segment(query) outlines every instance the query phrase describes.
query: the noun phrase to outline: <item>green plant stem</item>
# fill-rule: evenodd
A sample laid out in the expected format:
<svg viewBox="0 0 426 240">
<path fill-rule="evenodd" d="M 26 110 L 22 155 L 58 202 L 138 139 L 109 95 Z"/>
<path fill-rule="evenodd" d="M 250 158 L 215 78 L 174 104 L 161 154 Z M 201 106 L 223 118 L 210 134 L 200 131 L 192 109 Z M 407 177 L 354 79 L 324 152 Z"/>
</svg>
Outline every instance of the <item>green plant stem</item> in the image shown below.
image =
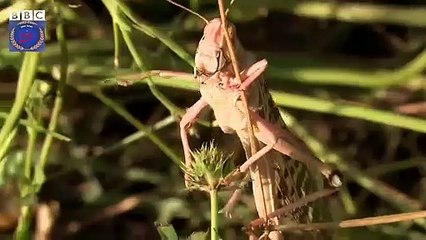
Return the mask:
<svg viewBox="0 0 426 240">
<path fill-rule="evenodd" d="M 191 55 L 168 35 L 160 31 L 156 28 L 144 23 L 137 15 L 133 13 L 129 7 L 120 0 L 116 0 L 119 7 L 127 17 L 129 17 L 136 25 L 135 27 L 150 36 L 158 39 L 171 50 L 183 60 L 188 64 L 193 67 L 195 66 L 194 59 Z"/>
<path fill-rule="evenodd" d="M 155 85 L 155 84 L 149 76 L 146 80 L 147 84 L 151 91 L 154 96 L 169 110 L 172 115 L 176 115 L 181 116 L 184 114 L 183 110 L 182 110 L 170 101 L 166 96 L 161 93 Z M 128 48 L 138 67 L 143 71 L 147 71 L 147 68 L 146 68 L 144 63 L 140 57 L 136 48 L 136 47 L 131 39 L 130 35 L 126 32 L 122 30 L 122 34 L 125 42 Z"/>
<path fill-rule="evenodd" d="M 132 40 L 130 35 L 131 31 L 129 30 L 130 26 L 126 22 L 121 16 L 121 12 L 117 11 L 117 4 L 121 9 L 124 4 L 118 1 L 114 2 L 106 0 L 103 0 L 104 5 L 106 6 L 110 13 L 112 18 L 114 19 L 113 21 L 117 23 L 120 31 L 127 46 L 131 54 L 139 69 L 144 72 L 148 70 L 145 63 L 139 54 L 137 48 Z M 184 111 L 171 102 L 168 98 L 159 91 L 149 76 L 146 80 L 149 88 L 154 96 L 170 111 L 172 115 L 176 115 L 181 116 L 184 114 Z M 128 15 L 132 12 L 128 9 Z"/>
<path fill-rule="evenodd" d="M 209 193 L 210 195 L 210 205 L 211 203 L 210 210 L 210 215 L 211 219 L 210 230 L 211 240 L 219 240 L 218 229 L 218 196 L 217 189 L 213 188 L 214 189 L 211 189 Z"/>
<path fill-rule="evenodd" d="M 24 106 L 29 95 L 32 84 L 33 84 L 39 58 L 39 54 L 34 52 L 25 53 L 18 81 L 15 99 L 9 115 L 5 121 L 0 131 L 0 147 L 4 144 L 9 135 L 19 121 Z M 0 155 L 0 160 L 3 159 L 4 155 Z"/>
<path fill-rule="evenodd" d="M 266 76 L 273 78 L 280 79 L 281 81 L 288 80 L 309 84 L 322 85 L 328 85 L 349 86 L 367 88 L 385 88 L 404 84 L 420 75 L 426 67 L 426 49 L 404 65 L 395 70 L 390 70 L 380 69 L 367 71 L 351 69 L 333 68 L 321 66 L 308 66 L 304 67 L 286 66 L 271 65 L 266 72 Z"/>
<path fill-rule="evenodd" d="M 53 6 L 58 17 L 58 24 L 56 30 L 57 37 L 61 47 L 60 72 L 59 83 L 50 120 L 48 127 L 48 130 L 54 132 L 57 126 L 58 121 L 60 113 L 62 108 L 64 93 L 66 86 L 68 70 L 68 51 L 64 29 L 63 21 L 58 11 L 57 6 Z M 36 167 L 35 175 L 33 181 L 36 185 L 40 186 L 44 183 L 45 179 L 44 173 L 44 169 L 47 162 L 53 139 L 52 135 L 46 135 L 41 149 L 39 161 Z"/>
<path fill-rule="evenodd" d="M 21 183 L 20 188 L 20 192 L 21 198 L 28 198 L 31 193 L 31 188 L 30 183 L 32 176 L 32 167 L 34 155 L 34 151 L 37 137 L 37 131 L 31 128 L 27 128 L 28 137 L 28 141 L 26 151 L 24 166 L 24 172 L 25 180 Z M 31 220 L 33 213 L 31 207 L 27 204 L 21 206 L 19 219 L 18 221 L 18 225 L 16 229 L 16 236 L 18 240 L 30 239 L 29 228 L 31 224 Z M 33 116 L 29 116 L 29 121 L 36 124 L 36 119 L 33 118 Z"/>
<path fill-rule="evenodd" d="M 126 137 L 114 144 L 106 148 L 102 151 L 101 155 L 110 153 L 119 149 L 127 146 L 147 136 L 147 132 L 145 131 L 138 131 Z M 151 127 L 146 127 L 152 131 L 156 131 L 161 129 L 172 124 L 173 123 L 175 123 L 175 119 L 173 116 L 169 116 L 161 120 L 156 123 Z M 95 156 L 99 158 L 100 155 Z"/>
<path fill-rule="evenodd" d="M 31 218 L 32 216 L 30 206 L 26 205 L 21 207 L 20 215 L 17 228 L 16 229 L 15 235 L 17 240 L 30 240 L 31 238 L 29 229 L 31 224 Z"/>
<path fill-rule="evenodd" d="M 25 172 L 25 176 L 26 180 L 30 180 L 32 177 L 32 163 L 34 155 L 34 151 L 36 143 L 37 135 L 37 131 L 36 131 L 32 128 L 27 128 L 28 138 L 28 142 L 26 151 L 25 162 L 25 167 L 24 165 Z M 34 123 L 37 121 L 31 116 L 30 119 L 31 117 L 30 121 Z"/>
<path fill-rule="evenodd" d="M 120 64 L 119 63 L 119 59 L 121 46 L 120 35 L 119 23 L 117 22 L 116 18 L 112 17 L 113 23 L 113 27 L 114 45 L 114 58 L 113 60 L 114 68 L 118 69 Z M 110 15 L 116 15 L 118 10 L 118 7 L 116 2 L 114 2 L 111 10 L 115 13 Z"/>
<path fill-rule="evenodd" d="M 382 164 L 379 165 L 375 167 L 372 167 L 368 169 L 366 169 L 366 172 L 371 176 L 376 176 L 378 177 L 382 175 L 391 173 L 408 169 L 409 168 L 419 168 L 423 166 L 426 166 L 426 158 L 424 157 L 414 157 L 414 158 L 402 160 L 400 161 Z"/>
<path fill-rule="evenodd" d="M 6 139 L 3 145 L 0 145 L 0 156 L 6 156 L 7 153 L 11 144 L 12 144 L 14 138 L 15 138 L 17 131 L 17 127 L 16 129 L 15 127 Z M 0 164 L 1 167 L 1 164 L 2 164 L 0 160 Z M 2 168 L 0 167 L 0 171 Z"/>
<path fill-rule="evenodd" d="M 39 132 L 51 135 L 55 138 L 59 140 L 66 141 L 68 142 L 72 140 L 70 138 L 56 132 L 53 132 L 46 129 L 36 123 L 30 122 L 27 120 L 23 119 L 19 119 L 18 122 L 19 124 L 33 129 Z M 2 118 L 7 119 L 10 114 L 9 113 L 1 112 L 0 113 L 0 118 Z"/>
<path fill-rule="evenodd" d="M 274 99 L 278 105 L 317 112 L 328 113 L 353 118 L 365 120 L 391 126 L 403 128 L 425 133 L 426 133 L 426 121 L 423 119 L 414 117 L 406 116 L 388 111 L 369 108 L 365 106 L 358 106 L 351 104 L 340 103 L 337 101 L 324 100 L 319 98 L 306 96 L 295 94 L 279 92 L 273 92 Z"/>
<path fill-rule="evenodd" d="M 183 168 L 182 161 L 171 148 L 169 148 L 167 144 L 160 139 L 157 135 L 153 134 L 151 129 L 143 124 L 124 109 L 122 106 L 106 96 L 99 91 L 93 91 L 93 95 L 106 105 L 112 109 L 118 114 L 140 131 L 144 132 L 149 139 L 155 144 L 170 158 L 179 166 Z"/>
</svg>

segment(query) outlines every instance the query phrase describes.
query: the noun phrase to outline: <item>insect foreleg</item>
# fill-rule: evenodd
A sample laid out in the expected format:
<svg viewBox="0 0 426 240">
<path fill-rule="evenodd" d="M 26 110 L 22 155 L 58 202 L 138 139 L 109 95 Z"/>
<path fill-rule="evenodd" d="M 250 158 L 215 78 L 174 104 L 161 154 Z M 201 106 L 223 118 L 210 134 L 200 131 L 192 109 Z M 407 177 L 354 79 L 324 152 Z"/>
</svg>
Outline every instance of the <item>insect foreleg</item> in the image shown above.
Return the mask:
<svg viewBox="0 0 426 240">
<path fill-rule="evenodd" d="M 242 79 L 244 79 L 239 88 L 239 90 L 246 90 L 254 81 L 260 77 L 262 73 L 266 70 L 268 64 L 266 59 L 264 59 L 257 62 L 252 65 L 247 69 L 242 72 L 241 75 Z"/>
<path fill-rule="evenodd" d="M 196 103 L 189 108 L 188 108 L 186 112 L 183 116 L 180 122 L 180 131 L 181 139 L 184 151 L 185 163 L 185 164 L 187 168 L 191 167 L 192 158 L 191 156 L 191 152 L 187 135 L 187 131 L 192 124 L 197 118 L 202 110 L 206 108 L 208 105 L 201 97 Z M 189 184 L 187 175 L 185 173 L 185 186 L 189 188 Z"/>
</svg>

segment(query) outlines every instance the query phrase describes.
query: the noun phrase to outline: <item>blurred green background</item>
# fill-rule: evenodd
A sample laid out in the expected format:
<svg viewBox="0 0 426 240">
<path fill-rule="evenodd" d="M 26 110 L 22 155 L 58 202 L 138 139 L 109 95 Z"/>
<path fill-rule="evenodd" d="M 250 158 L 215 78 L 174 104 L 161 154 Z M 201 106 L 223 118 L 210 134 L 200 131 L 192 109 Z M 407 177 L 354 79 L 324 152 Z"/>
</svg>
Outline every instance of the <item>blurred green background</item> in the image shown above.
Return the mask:
<svg viewBox="0 0 426 240">
<path fill-rule="evenodd" d="M 194 53 L 204 25 L 201 20 L 163 0 L 9 1 L 3 0 L 0 6 L 0 239 L 12 239 L 14 232 L 19 239 L 30 239 L 34 236 L 55 239 L 160 239 L 155 224 L 172 224 L 180 238 L 184 239 L 196 231 L 207 231 L 209 226 L 209 199 L 207 193 L 185 191 L 181 171 L 177 163 L 183 157 L 179 134 L 179 116 L 199 98 L 196 83 L 183 79 L 154 77 L 126 87 L 119 85 L 117 81 L 151 69 L 164 69 L 191 73 Z M 265 76 L 277 104 L 283 108 L 286 122 L 323 160 L 335 165 L 345 176 L 345 185 L 335 197 L 327 199 L 334 221 L 339 220 L 421 210 L 426 203 L 426 97 L 426 82 L 424 72 L 426 65 L 426 2 L 419 0 L 402 1 L 392 0 L 348 1 L 236 0 L 229 11 L 229 19 L 236 24 L 238 37 L 245 48 L 268 60 L 269 66 Z M 18 9 L 47 9 L 47 46 L 45 53 L 9 53 L 7 23 L 10 12 Z M 336 239 L 425 239 L 426 220 L 363 228 L 332 230 Z M 244 156 L 238 139 L 232 135 L 224 135 L 219 128 L 196 124 L 191 130 L 191 144 L 194 149 L 213 139 L 222 151 L 234 153 L 235 160 L 243 160 Z M 236 210 L 235 218 L 230 220 L 220 215 L 219 228 L 223 239 L 248 239 L 240 228 L 256 217 L 253 200 L 248 186 L 246 192 Z M 212 0 L 178 1 L 209 19 L 218 16 L 217 3 Z M 220 207 L 226 202 L 229 192 L 223 192 L 219 200 Z M 202 118 L 209 123 L 214 119 L 211 112 L 206 112 Z"/>
</svg>

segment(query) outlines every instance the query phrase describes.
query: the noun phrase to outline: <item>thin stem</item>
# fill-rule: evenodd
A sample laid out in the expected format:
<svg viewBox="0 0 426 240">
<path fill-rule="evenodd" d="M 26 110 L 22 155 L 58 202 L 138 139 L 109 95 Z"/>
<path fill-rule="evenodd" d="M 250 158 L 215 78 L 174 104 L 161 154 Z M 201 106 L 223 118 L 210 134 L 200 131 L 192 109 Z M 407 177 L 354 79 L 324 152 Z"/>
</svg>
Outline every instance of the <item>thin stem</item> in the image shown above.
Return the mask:
<svg viewBox="0 0 426 240">
<path fill-rule="evenodd" d="M 32 177 L 32 163 L 34 155 L 34 151 L 37 138 L 37 131 L 31 128 L 29 128 L 27 129 L 28 137 L 28 143 L 26 151 L 25 163 L 24 170 L 25 168 L 25 173 L 24 173 L 26 180 L 30 180 Z M 30 121 L 34 123 L 36 122 L 36 119 L 33 118 L 33 116 L 30 116 Z"/>
<path fill-rule="evenodd" d="M 375 122 L 392 126 L 409 129 L 420 132 L 426 132 L 426 121 L 420 118 L 405 116 L 404 115 L 382 110 L 369 108 L 362 106 L 358 106 L 354 104 L 346 104 L 318 98 L 289 93 L 276 92 L 272 91 L 274 99 L 278 105 L 300 109 L 303 109 L 315 112 L 331 113 L 339 116 L 343 116 Z"/>
<path fill-rule="evenodd" d="M 184 112 L 171 101 L 164 95 L 160 92 L 153 81 L 152 80 L 150 75 L 146 79 L 148 86 L 149 87 L 151 92 L 169 111 L 172 115 L 175 115 L 182 116 Z M 139 56 L 138 51 L 136 47 L 131 39 L 130 35 L 127 32 L 120 28 L 122 34 L 125 42 L 131 54 L 137 65 L 142 71 L 146 71 L 147 69 L 141 57 Z"/>
<path fill-rule="evenodd" d="M 161 140 L 158 136 L 153 133 L 151 129 L 143 124 L 124 109 L 122 106 L 98 91 L 94 91 L 93 94 L 96 97 L 106 105 L 112 109 L 118 114 L 140 131 L 145 132 L 146 136 L 164 152 L 168 157 L 174 161 L 177 165 L 182 167 L 182 161 L 166 143 Z"/>
<path fill-rule="evenodd" d="M 235 54 L 234 47 L 231 40 L 228 32 L 226 26 L 226 21 L 225 10 L 223 4 L 223 0 L 218 0 L 218 3 L 222 25 L 222 30 L 224 33 L 227 45 L 230 55 L 233 68 L 235 75 L 236 78 L 238 83 L 242 83 L 242 80 L 240 74 L 240 70 L 238 65 L 238 61 Z M 244 95 L 243 93 L 241 98 L 244 106 L 245 113 L 247 117 L 248 121 L 249 136 L 251 148 L 251 154 L 253 155 L 257 152 L 257 148 L 255 140 L 254 135 L 253 127 L 250 120 L 250 117 L 248 105 L 247 98 L 245 94 Z"/>
<path fill-rule="evenodd" d="M 218 227 L 218 196 L 217 189 L 213 188 L 214 189 L 211 189 L 209 193 L 210 195 L 210 202 L 211 206 L 210 207 L 211 225 L 210 230 L 211 236 L 211 240 L 219 240 Z"/>
<path fill-rule="evenodd" d="M 35 52 L 29 52 L 25 53 L 18 81 L 15 99 L 9 115 L 5 121 L 0 131 L 0 147 L 4 144 L 9 135 L 16 126 L 19 120 L 20 116 L 22 112 L 27 99 L 29 95 L 32 84 L 33 84 L 39 58 L 39 54 Z M 4 155 L 0 155 L 0 160 L 3 159 Z"/>
<path fill-rule="evenodd" d="M 382 164 L 379 165 L 375 167 L 372 167 L 368 169 L 366 169 L 366 172 L 371 176 L 379 176 L 390 173 L 404 170 L 410 168 L 415 168 L 420 167 L 425 164 L 426 158 L 422 157 L 414 157 L 416 158 L 406 159 L 401 161 Z"/>
<path fill-rule="evenodd" d="M 17 228 L 16 229 L 15 235 L 17 240 L 30 240 L 31 238 L 29 232 L 29 230 L 31 222 L 31 218 L 32 216 L 30 206 L 26 205 L 22 207 L 21 206 L 21 210 Z"/>
<path fill-rule="evenodd" d="M 131 10 L 126 4 L 124 4 L 122 0 L 115 0 L 119 7 L 125 15 L 135 23 L 139 28 L 141 30 L 146 34 L 150 36 L 158 39 L 171 50 L 183 60 L 191 66 L 193 67 L 195 66 L 194 62 L 194 58 L 178 43 L 173 40 L 170 36 L 164 33 L 156 28 L 145 23 L 135 14 Z M 103 0 L 104 3 L 107 0 Z"/>
<path fill-rule="evenodd" d="M 33 129 L 39 132 L 47 134 L 52 135 L 52 137 L 56 138 L 56 139 L 69 142 L 71 139 L 59 133 L 50 131 L 44 128 L 36 123 L 23 119 L 19 119 L 18 122 L 19 125 L 22 125 Z M 0 118 L 4 118 L 7 119 L 10 114 L 9 113 L 1 112 L 0 113 Z"/>
<path fill-rule="evenodd" d="M 252 221 L 251 221 L 250 225 L 253 226 L 258 226 L 261 224 L 265 223 L 265 219 L 269 219 L 280 216 L 284 216 L 290 212 L 295 209 L 297 209 L 307 204 L 316 200 L 330 195 L 338 191 L 337 187 L 336 189 L 326 189 L 315 192 L 302 198 L 295 202 L 281 208 L 267 215 L 267 218 L 259 218 Z"/>
<path fill-rule="evenodd" d="M 58 10 L 57 6 L 54 6 L 54 10 L 58 18 L 58 24 L 56 30 L 56 32 L 60 46 L 61 51 L 60 66 L 60 75 L 58 87 L 50 120 L 48 128 L 49 131 L 55 131 L 59 118 L 60 112 L 62 108 L 64 92 L 66 87 L 68 68 L 68 51 L 64 29 L 63 21 Z M 36 165 L 37 170 L 35 173 L 35 177 L 33 181 L 38 182 L 36 183 L 41 184 L 44 182 L 44 178 L 40 178 L 44 173 L 44 169 L 47 162 L 53 139 L 52 135 L 46 135 L 41 150 L 40 156 L 40 160 L 37 166 Z"/>
<path fill-rule="evenodd" d="M 415 211 L 417 212 L 412 212 L 396 214 L 387 215 L 374 217 L 370 217 L 357 219 L 346 220 L 339 222 L 334 222 L 314 223 L 310 224 L 288 225 L 284 225 L 275 227 L 275 229 L 282 231 L 288 231 L 303 230 L 308 231 L 324 229 L 349 228 L 361 227 L 368 226 L 376 225 L 393 223 L 405 221 L 410 221 L 422 218 L 426 218 L 426 211 Z"/>
<path fill-rule="evenodd" d="M 138 26 L 146 30 L 145 33 L 156 36 L 165 43 L 170 43 L 169 47 L 173 46 L 176 50 L 176 44 L 168 37 L 157 30 L 153 28 L 149 27 L 141 22 L 132 12 L 125 4 L 120 1 L 113 1 L 103 0 L 104 5 L 107 7 L 114 22 L 116 22 L 126 44 L 131 54 L 139 69 L 144 72 L 148 71 L 146 65 L 141 57 L 138 53 L 138 51 L 135 45 L 130 36 L 131 31 L 129 31 L 130 27 L 122 17 L 121 18 L 121 11 L 134 22 L 136 22 Z M 178 107 L 164 95 L 159 91 L 152 80 L 150 76 L 146 80 L 150 89 L 150 90 L 155 97 L 170 111 L 172 115 L 176 115 L 181 116 L 184 114 L 184 111 Z M 188 57 L 187 56 L 186 52 L 182 50 L 178 52 L 183 54 L 182 56 Z M 118 9 L 122 10 L 119 12 Z"/>
<path fill-rule="evenodd" d="M 20 191 L 21 197 L 29 197 L 27 196 L 32 193 L 29 192 L 30 187 L 28 183 L 32 176 L 32 165 L 35 145 L 37 137 L 37 133 L 34 129 L 28 128 L 27 133 L 28 131 L 28 142 L 25 159 L 24 166 L 24 171 L 25 181 L 21 184 Z M 22 205 L 20 211 L 21 213 L 19 217 L 18 224 L 16 231 L 16 235 L 17 239 L 21 240 L 26 239 L 30 239 L 29 232 L 29 228 L 31 223 L 31 219 L 33 214 L 32 210 L 29 205 Z M 34 122 L 37 120 L 30 116 L 30 121 Z"/>
<path fill-rule="evenodd" d="M 17 132 L 17 128 L 14 128 L 7 138 L 6 137 L 5 141 L 3 145 L 0 145 L 0 156 L 5 156 L 7 153 L 9 149 L 9 147 L 12 143 L 14 138 L 15 138 Z M 2 159 L 3 158 L 0 158 L 0 164 Z"/>
<path fill-rule="evenodd" d="M 138 131 L 126 137 L 114 144 L 105 148 L 101 153 L 101 154 L 95 156 L 95 158 L 99 157 L 102 155 L 110 153 L 115 151 L 121 148 L 123 148 L 145 137 L 147 137 L 147 132 L 145 131 Z M 166 127 L 170 125 L 175 122 L 175 118 L 172 116 L 168 116 L 151 126 L 147 126 L 148 129 L 151 129 L 151 131 L 156 131 Z"/>
<path fill-rule="evenodd" d="M 118 69 L 120 64 L 119 65 L 120 46 L 121 41 L 120 40 L 120 32 L 119 25 L 116 19 L 117 18 L 113 18 L 113 27 L 114 45 L 114 57 L 113 62 L 115 70 L 116 69 Z M 116 15 L 118 10 L 118 8 L 117 3 L 113 3 L 113 5 L 112 10 L 114 11 L 114 15 Z"/>
</svg>

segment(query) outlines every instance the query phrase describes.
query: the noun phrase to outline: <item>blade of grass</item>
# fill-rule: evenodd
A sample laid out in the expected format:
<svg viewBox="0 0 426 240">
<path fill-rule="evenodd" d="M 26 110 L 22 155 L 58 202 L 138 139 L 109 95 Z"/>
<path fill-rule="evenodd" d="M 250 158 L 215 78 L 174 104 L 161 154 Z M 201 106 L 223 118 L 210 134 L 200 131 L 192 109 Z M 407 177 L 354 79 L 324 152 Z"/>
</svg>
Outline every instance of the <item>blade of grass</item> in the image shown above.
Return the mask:
<svg viewBox="0 0 426 240">
<path fill-rule="evenodd" d="M 125 42 L 131 54 L 139 69 L 144 72 L 148 70 L 145 63 L 142 58 L 138 52 L 136 47 L 134 43 L 131 38 L 130 31 L 126 30 L 127 27 L 130 27 L 124 22 L 126 22 L 122 17 L 119 11 L 116 11 L 115 5 L 111 1 L 103 0 L 104 5 L 106 6 L 109 11 L 112 18 L 116 20 L 113 20 L 118 23 L 119 28 Z M 184 114 L 184 111 L 178 107 L 164 95 L 159 91 L 152 80 L 148 76 L 147 80 L 148 86 L 155 97 L 170 111 L 172 115 L 176 115 L 181 116 Z M 120 6 L 119 2 L 115 2 Z"/>
<path fill-rule="evenodd" d="M 334 101 L 324 100 L 319 98 L 311 97 L 295 94 L 279 92 L 273 92 L 274 99 L 278 105 L 300 109 L 302 109 L 316 112 L 331 113 L 336 115 L 365 120 L 391 126 L 398 127 L 420 132 L 426 133 L 426 120 L 419 118 L 406 116 L 388 111 L 374 109 L 363 106 L 358 106 L 351 104 L 339 103 Z"/>
<path fill-rule="evenodd" d="M 21 199 L 31 198 L 31 194 L 33 193 L 32 188 L 30 182 L 32 178 L 32 169 L 34 157 L 34 153 L 37 137 L 37 131 L 32 128 L 27 127 L 28 138 L 27 143 L 24 166 L 24 179 L 20 184 L 20 193 Z M 26 239 L 30 239 L 30 229 L 32 214 L 31 206 L 28 204 L 23 204 L 20 210 L 21 214 L 20 214 L 17 227 L 15 233 L 17 239 L 22 240 Z M 28 122 L 35 125 L 38 120 L 36 116 L 30 111 L 28 114 Z M 37 91 L 33 87 L 31 95 L 35 95 L 33 94 Z"/>
<path fill-rule="evenodd" d="M 66 88 L 68 71 L 68 51 L 65 33 L 64 28 L 64 23 L 57 6 L 53 5 L 55 13 L 57 17 L 58 24 L 56 28 L 56 34 L 61 48 L 60 69 L 59 83 L 56 92 L 56 96 L 54 102 L 49 124 L 48 126 L 48 130 L 54 132 L 56 129 L 63 103 L 64 92 Z M 42 146 L 38 162 L 35 166 L 35 172 L 33 180 L 33 184 L 40 187 L 44 183 L 45 179 L 44 170 L 48 160 L 51 147 L 52 146 L 53 138 L 51 135 L 46 135 Z"/>
<path fill-rule="evenodd" d="M 145 131 L 138 131 L 126 137 L 114 144 L 106 148 L 102 151 L 101 155 L 105 154 L 110 153 L 119 149 L 127 146 L 147 136 L 147 132 Z M 150 128 L 154 131 L 159 130 L 176 122 L 174 117 L 173 116 L 169 116 L 158 122 L 151 127 L 146 128 Z M 99 158 L 100 155 L 95 156 Z"/>
<path fill-rule="evenodd" d="M 0 131 L 0 146 L 6 143 L 5 142 L 11 132 L 16 126 L 19 121 L 24 106 L 29 94 L 32 84 L 33 84 L 39 58 L 39 54 L 35 52 L 28 52 L 25 53 L 18 81 L 15 99 L 9 115 L 5 121 Z M 3 160 L 4 155 L 0 155 L 0 162 L 2 158 Z"/>
<path fill-rule="evenodd" d="M 289 80 L 303 83 L 321 85 L 327 85 L 350 86 L 366 88 L 385 88 L 404 84 L 420 75 L 426 67 L 426 49 L 425 49 L 413 59 L 397 70 L 387 70 L 365 71 L 336 68 L 324 67 L 314 67 L 310 66 L 304 67 L 286 66 L 278 67 L 280 64 L 273 64 L 268 69 L 265 76 L 283 80 Z"/>
<path fill-rule="evenodd" d="M 120 64 L 119 65 L 119 60 L 121 45 L 121 34 L 118 21 L 117 23 L 117 18 L 112 17 L 113 22 L 113 26 L 114 46 L 114 62 L 113 60 L 114 68 L 117 69 L 118 69 Z M 117 7 L 118 7 L 116 2 L 114 2 L 111 9 L 115 13 L 112 15 L 116 15 L 118 14 L 117 11 L 118 11 Z"/>
<path fill-rule="evenodd" d="M 21 125 L 32 128 L 38 132 L 39 132 L 50 135 L 55 138 L 59 140 L 66 141 L 68 142 L 72 140 L 70 138 L 59 133 L 50 131 L 46 129 L 39 125 L 36 125 L 36 123 L 29 122 L 28 120 L 23 119 L 19 119 L 18 123 Z M 0 112 L 0 118 L 1 118 L 8 119 L 6 118 L 10 115 L 9 114 L 4 112 Z"/>
<path fill-rule="evenodd" d="M 381 164 L 375 167 L 370 168 L 365 171 L 371 176 L 379 176 L 390 173 L 403 170 L 410 168 L 418 168 L 424 166 L 426 166 L 426 158 L 422 157 L 414 157 L 416 158 L 407 159 L 395 162 Z"/>
<path fill-rule="evenodd" d="M 6 156 L 7 153 L 15 137 L 17 132 L 17 128 L 14 128 L 7 138 L 3 145 L 0 145 L 0 156 Z M 2 161 L 0 161 L 0 174 L 4 171 L 4 167 L 6 163 Z"/>
<path fill-rule="evenodd" d="M 156 135 L 152 131 L 151 129 L 143 124 L 124 109 L 122 106 L 106 96 L 99 91 L 94 91 L 93 94 L 96 97 L 107 106 L 114 110 L 118 114 L 140 131 L 144 132 L 149 139 L 154 143 L 171 159 L 179 166 L 182 167 L 182 161 L 171 148 Z"/>
<path fill-rule="evenodd" d="M 177 43 L 174 41 L 166 34 L 162 32 L 156 28 L 144 23 L 137 15 L 133 13 L 129 7 L 123 2 L 121 0 L 117 0 L 116 2 L 125 15 L 131 19 L 135 24 L 137 29 L 141 30 L 146 34 L 154 37 L 158 39 L 171 50 L 177 54 L 180 58 L 193 67 L 195 66 L 193 57 Z"/>
</svg>

